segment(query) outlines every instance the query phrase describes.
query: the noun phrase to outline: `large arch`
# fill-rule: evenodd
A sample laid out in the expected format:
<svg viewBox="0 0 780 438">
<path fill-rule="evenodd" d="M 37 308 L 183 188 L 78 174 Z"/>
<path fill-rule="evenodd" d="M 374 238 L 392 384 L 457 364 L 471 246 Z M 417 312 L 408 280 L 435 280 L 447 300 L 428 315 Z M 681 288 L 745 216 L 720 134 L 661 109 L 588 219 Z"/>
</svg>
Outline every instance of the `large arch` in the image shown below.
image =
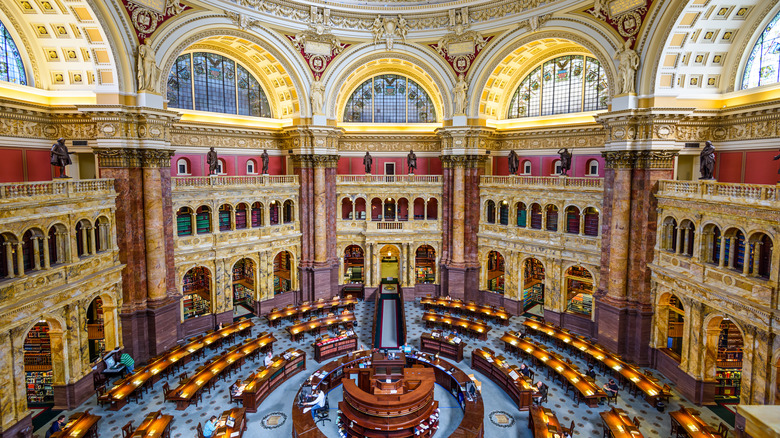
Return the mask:
<svg viewBox="0 0 780 438">
<path fill-rule="evenodd" d="M 555 22 L 554 18 L 543 30 L 528 34 L 523 27 L 498 38 L 476 62 L 470 74 L 469 89 L 474 91 L 470 93 L 468 112 L 469 117 L 480 118 L 503 119 L 514 91 L 527 72 L 537 65 L 539 60 L 551 58 L 563 54 L 587 54 L 596 58 L 605 69 L 610 90 L 615 90 L 615 80 L 616 74 L 615 65 L 611 58 L 617 44 L 617 40 L 609 39 L 599 31 L 580 23 L 567 22 L 568 27 L 554 27 Z M 534 62 L 526 62 L 531 50 L 542 43 L 544 47 L 540 53 L 533 53 Z M 491 97 L 497 97 L 503 106 L 499 106 L 499 102 L 488 102 Z"/>
<path fill-rule="evenodd" d="M 433 101 L 439 122 L 452 117 L 452 92 L 456 79 L 449 66 L 445 66 L 441 59 L 415 45 L 397 44 L 395 50 L 378 52 L 373 44 L 364 44 L 347 48 L 339 57 L 339 63 L 331 66 L 322 77 L 325 84 L 325 104 L 324 111 L 328 119 L 341 120 L 344 106 L 354 90 L 367 79 L 381 73 L 394 73 L 407 75 L 425 89 Z"/>
<path fill-rule="evenodd" d="M 192 19 L 180 27 L 163 36 L 154 46 L 157 52 L 156 58 L 162 69 L 158 83 L 159 90 L 166 94 L 168 74 L 177 58 L 182 54 L 192 51 L 207 49 L 241 61 L 258 79 L 265 90 L 275 118 L 288 118 L 297 115 L 305 115 L 309 112 L 305 90 L 308 90 L 310 73 L 307 68 L 289 48 L 289 44 L 278 35 L 262 28 L 254 28 L 251 32 L 237 29 L 225 18 L 223 22 L 211 16 L 207 17 L 203 16 Z"/>
</svg>

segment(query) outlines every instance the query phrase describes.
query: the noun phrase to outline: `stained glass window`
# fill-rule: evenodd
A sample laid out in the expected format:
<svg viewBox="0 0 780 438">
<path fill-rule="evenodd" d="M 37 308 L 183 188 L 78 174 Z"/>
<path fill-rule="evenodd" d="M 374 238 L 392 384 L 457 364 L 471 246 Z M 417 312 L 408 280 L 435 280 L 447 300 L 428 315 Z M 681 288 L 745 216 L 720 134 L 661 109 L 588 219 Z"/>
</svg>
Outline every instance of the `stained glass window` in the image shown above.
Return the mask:
<svg viewBox="0 0 780 438">
<path fill-rule="evenodd" d="M 385 74 L 368 79 L 356 89 L 348 100 L 344 110 L 344 122 L 392 123 L 428 123 L 436 121 L 436 115 L 433 103 L 425 90 L 414 81 L 406 77 L 395 74 Z"/>
<path fill-rule="evenodd" d="M 507 118 L 532 117 L 606 109 L 609 94 L 605 72 L 596 59 L 580 55 L 566 55 L 545 62 L 534 69 L 521 81 L 511 100 Z"/>
<path fill-rule="evenodd" d="M 780 82 L 780 26 L 777 25 L 780 18 L 780 12 L 769 23 L 759 37 L 749 56 L 746 66 L 742 82 L 742 89 L 746 89 Z"/>
<path fill-rule="evenodd" d="M 257 79 L 244 67 L 232 60 L 217 54 L 200 52 L 182 55 L 177 59 L 169 75 L 167 95 L 170 107 L 260 117 L 272 117 L 268 100 Z"/>
<path fill-rule="evenodd" d="M 16 45 L 4 24 L 0 21 L 0 80 L 27 86 L 27 80 L 22 59 Z"/>
</svg>

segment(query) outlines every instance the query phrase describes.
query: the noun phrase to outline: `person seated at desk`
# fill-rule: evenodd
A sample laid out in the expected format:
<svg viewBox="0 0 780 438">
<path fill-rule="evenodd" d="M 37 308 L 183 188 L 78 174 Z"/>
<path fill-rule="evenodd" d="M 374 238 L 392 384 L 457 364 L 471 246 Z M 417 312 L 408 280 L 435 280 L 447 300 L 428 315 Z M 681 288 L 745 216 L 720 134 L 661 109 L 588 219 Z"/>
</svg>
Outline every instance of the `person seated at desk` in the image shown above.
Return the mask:
<svg viewBox="0 0 780 438">
<path fill-rule="evenodd" d="M 529 367 L 524 363 L 519 367 L 519 369 L 518 371 L 524 376 L 529 376 L 531 371 Z"/>
<path fill-rule="evenodd" d="M 66 424 L 65 417 L 64 415 L 60 415 L 57 420 L 58 421 L 55 421 L 47 431 L 45 435 L 46 438 L 49 438 L 53 433 L 61 431 L 65 426 Z"/>
<path fill-rule="evenodd" d="M 306 413 L 310 410 L 314 409 L 316 414 L 316 411 L 324 407 L 325 403 L 325 393 L 321 390 L 317 390 L 316 396 L 314 400 L 310 402 L 303 403 L 304 406 L 308 406 L 302 412 Z"/>
<path fill-rule="evenodd" d="M 272 352 L 269 351 L 266 355 L 264 359 L 264 364 L 266 367 L 270 366 L 273 362 L 273 356 Z"/>
<path fill-rule="evenodd" d="M 409 354 L 412 352 L 412 348 L 407 341 L 401 348 L 402 352 L 408 354 Z"/>
<path fill-rule="evenodd" d="M 548 393 L 548 387 L 545 383 L 540 380 L 535 385 L 541 397 L 544 398 Z"/>
<path fill-rule="evenodd" d="M 616 395 L 619 389 L 619 387 L 615 381 L 614 379 L 610 379 L 609 382 L 604 385 L 603 388 L 608 397 L 612 397 Z M 600 401 L 600 404 L 603 404 L 604 400 L 603 397 Z"/>
<path fill-rule="evenodd" d="M 239 396 L 242 392 L 242 383 L 240 379 L 230 386 L 230 394 L 232 398 L 235 398 Z"/>
<path fill-rule="evenodd" d="M 591 379 L 595 379 L 596 375 L 596 372 L 594 368 L 593 364 L 589 364 L 588 367 L 587 372 L 586 370 L 585 375 L 591 378 Z"/>
<path fill-rule="evenodd" d="M 203 435 L 207 438 L 211 438 L 216 430 L 217 428 L 217 417 L 213 415 L 212 415 L 210 419 L 206 422 L 204 427 L 203 430 Z"/>
</svg>

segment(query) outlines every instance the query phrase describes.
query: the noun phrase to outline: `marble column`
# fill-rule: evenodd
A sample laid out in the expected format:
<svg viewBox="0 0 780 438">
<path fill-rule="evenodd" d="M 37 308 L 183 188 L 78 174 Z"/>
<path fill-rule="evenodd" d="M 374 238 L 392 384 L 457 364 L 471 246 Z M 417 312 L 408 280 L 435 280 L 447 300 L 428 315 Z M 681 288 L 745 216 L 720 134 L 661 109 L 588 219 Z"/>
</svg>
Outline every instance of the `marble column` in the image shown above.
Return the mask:
<svg viewBox="0 0 780 438">
<path fill-rule="evenodd" d="M 40 262 L 41 258 L 39 242 L 41 241 L 42 237 L 32 237 L 33 257 L 34 266 L 33 269 L 37 271 L 41 269 L 41 264 Z"/>
<path fill-rule="evenodd" d="M 90 246 L 89 250 L 91 255 L 95 255 L 97 253 L 96 236 L 96 227 L 94 226 L 90 226 L 89 228 L 88 226 L 89 240 Z"/>
<path fill-rule="evenodd" d="M 323 265 L 328 261 L 327 244 L 326 199 L 325 167 L 317 166 L 314 169 L 314 225 L 315 223 L 314 232 L 315 237 L 314 240 L 315 256 L 314 260 L 316 265 Z"/>
<path fill-rule="evenodd" d="M 763 242 L 759 241 L 754 243 L 752 266 L 752 274 L 755 276 L 759 276 L 759 263 L 762 249 Z"/>
<path fill-rule="evenodd" d="M 726 238 L 722 235 L 717 238 L 720 240 L 719 257 L 719 261 L 718 265 L 721 269 L 725 266 L 726 262 L 725 258 L 726 244 Z"/>
<path fill-rule="evenodd" d="M 197 234 L 197 218 L 196 220 L 197 215 L 195 211 L 193 211 L 190 216 L 191 222 L 191 235 L 193 236 Z"/>
<path fill-rule="evenodd" d="M 463 166 L 456 166 L 454 169 L 453 186 L 453 198 L 452 221 L 451 225 L 452 229 L 451 258 L 453 267 L 461 267 L 464 262 L 465 203 L 464 180 L 464 170 Z"/>
<path fill-rule="evenodd" d="M 684 228 L 680 226 L 678 226 L 676 238 L 675 251 L 676 254 L 682 254 L 683 252 L 683 244 Z"/>
<path fill-rule="evenodd" d="M 49 241 L 49 236 L 45 236 L 41 239 L 43 239 L 43 259 L 44 269 L 49 269 L 50 267 L 50 262 Z"/>
<path fill-rule="evenodd" d="M 728 269 L 734 269 L 737 254 L 736 247 L 736 237 L 728 237 L 729 242 Z"/>
<path fill-rule="evenodd" d="M 8 276 L 8 278 L 16 278 L 15 272 L 14 265 L 13 247 L 14 243 L 10 242 L 3 242 L 3 246 L 5 247 Z"/>
<path fill-rule="evenodd" d="M 158 300 L 164 300 L 167 296 L 166 277 L 167 273 L 165 257 L 163 221 L 162 190 L 161 177 L 158 169 L 152 168 L 143 168 L 143 184 L 145 243 L 145 251 L 147 270 L 146 276 L 148 299 L 153 301 Z"/>
<path fill-rule="evenodd" d="M 16 243 L 16 254 L 17 262 L 18 276 L 20 277 L 25 276 L 24 261 L 23 251 L 23 247 L 22 243 Z"/>
</svg>

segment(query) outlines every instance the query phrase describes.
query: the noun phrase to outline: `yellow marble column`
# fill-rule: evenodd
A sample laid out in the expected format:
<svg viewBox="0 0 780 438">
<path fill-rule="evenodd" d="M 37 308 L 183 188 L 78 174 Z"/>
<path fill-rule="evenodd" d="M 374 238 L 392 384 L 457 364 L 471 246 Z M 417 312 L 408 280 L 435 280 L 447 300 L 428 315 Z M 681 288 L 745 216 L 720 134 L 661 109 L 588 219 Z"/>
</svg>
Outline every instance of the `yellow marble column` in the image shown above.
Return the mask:
<svg viewBox="0 0 780 438">
<path fill-rule="evenodd" d="M 49 236 L 45 236 L 41 239 L 43 239 L 43 268 L 45 269 L 49 269 L 50 267 L 50 263 L 49 240 Z"/>
<path fill-rule="evenodd" d="M 456 163 L 453 170 L 453 201 L 452 222 L 451 226 L 452 232 L 452 246 L 451 251 L 453 264 L 457 266 L 462 266 L 464 262 L 465 205 L 464 170 L 463 163 Z"/>
<path fill-rule="evenodd" d="M 14 243 L 10 242 L 4 242 L 3 245 L 5 247 L 6 255 L 7 268 L 8 274 L 8 278 L 16 278 L 14 266 L 13 247 Z"/>
<path fill-rule="evenodd" d="M 33 255 L 33 259 L 34 265 L 33 269 L 37 271 L 41 269 L 41 265 L 40 260 L 41 258 L 39 241 L 43 238 L 36 237 L 32 237 Z"/>
<path fill-rule="evenodd" d="M 165 245 L 162 185 L 160 169 L 153 167 L 143 167 L 143 175 L 144 230 L 147 274 L 146 280 L 147 286 L 147 299 L 151 301 L 164 300 L 167 296 L 166 278 L 167 270 L 165 255 Z"/>
<path fill-rule="evenodd" d="M 107 304 L 104 299 L 103 310 L 103 321 L 105 345 L 106 351 L 109 351 L 120 346 L 119 331 L 118 324 L 119 320 L 116 306 Z"/>
</svg>

